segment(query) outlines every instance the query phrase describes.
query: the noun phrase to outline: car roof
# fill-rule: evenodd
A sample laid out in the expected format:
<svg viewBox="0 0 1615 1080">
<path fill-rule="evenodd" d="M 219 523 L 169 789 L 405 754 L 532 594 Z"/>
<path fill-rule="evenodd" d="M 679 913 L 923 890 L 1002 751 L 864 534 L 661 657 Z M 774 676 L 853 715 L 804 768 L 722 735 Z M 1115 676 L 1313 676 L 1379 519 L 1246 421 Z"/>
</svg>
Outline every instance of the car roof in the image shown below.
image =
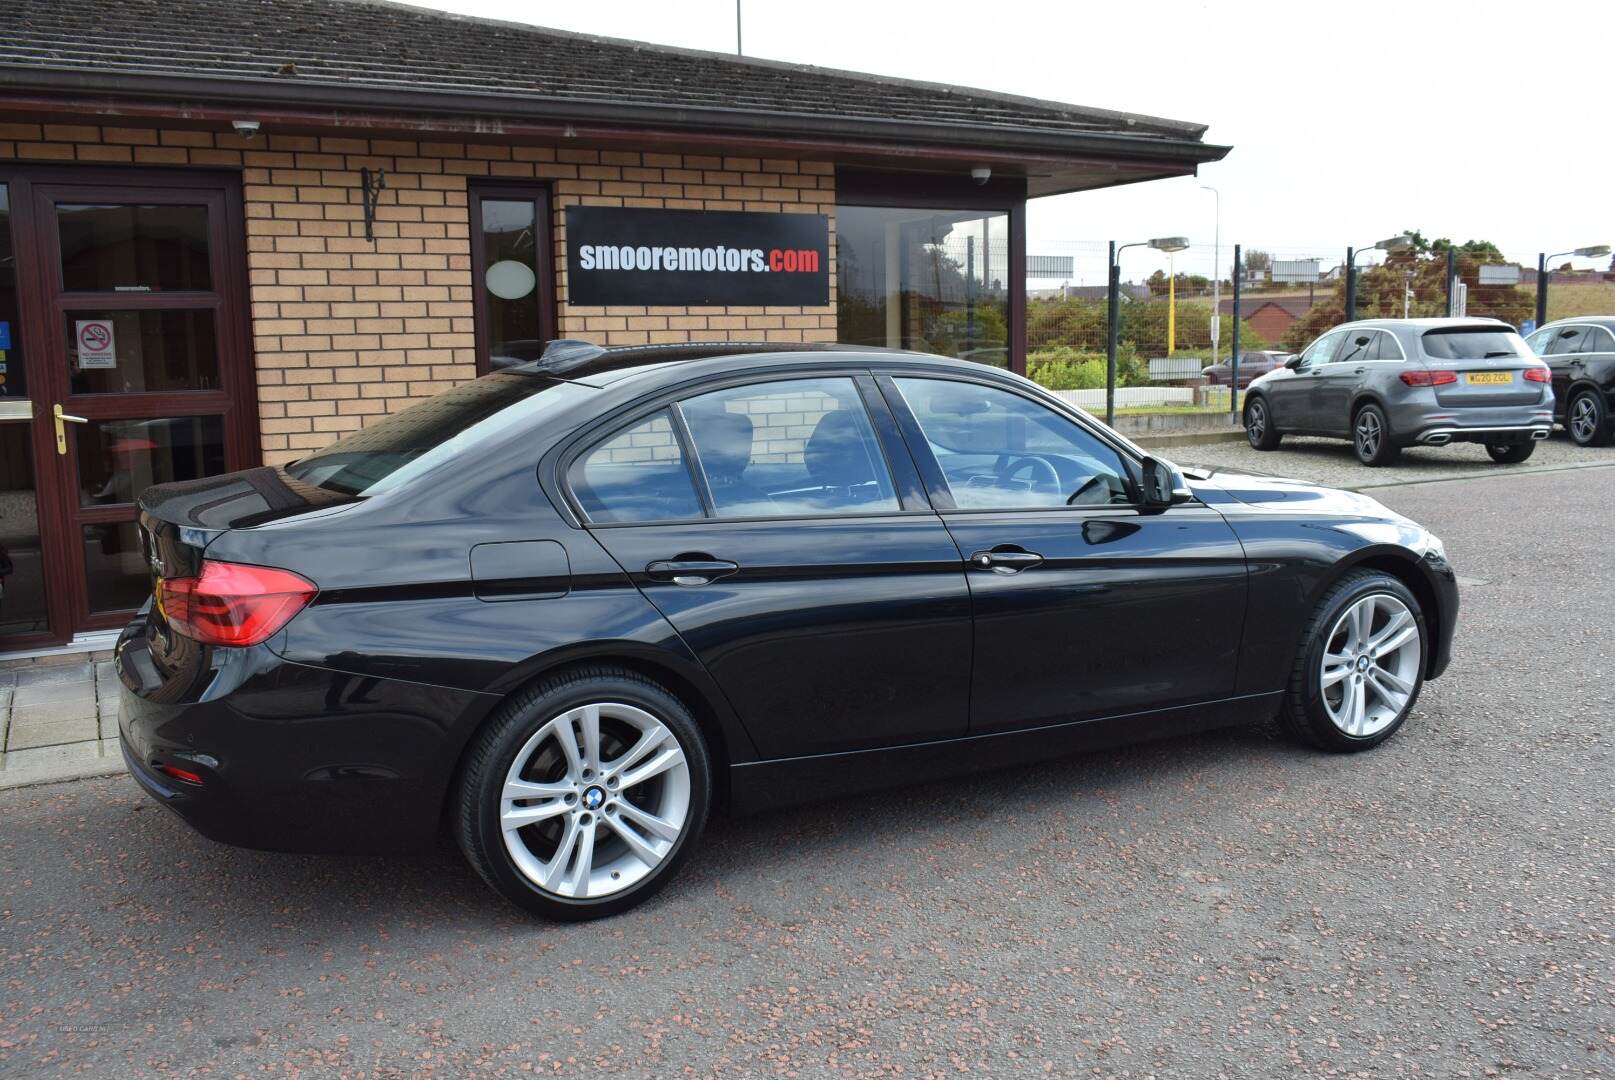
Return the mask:
<svg viewBox="0 0 1615 1080">
<path fill-rule="evenodd" d="M 1404 329 L 1417 331 L 1464 326 L 1514 329 L 1511 325 L 1501 320 L 1489 317 L 1425 317 L 1404 319 L 1392 318 L 1366 319 L 1341 324 L 1330 329 L 1353 327 L 1384 329 Z"/>
<path fill-rule="evenodd" d="M 1573 324 L 1593 324 L 1615 329 L 1615 315 L 1580 315 L 1553 320 L 1543 324 L 1542 328 Z"/>
<path fill-rule="evenodd" d="M 856 363 L 914 362 L 918 367 L 953 366 L 966 371 L 996 370 L 979 363 L 907 350 L 833 343 L 731 342 L 682 342 L 665 344 L 604 347 L 577 341 L 552 341 L 538 360 L 502 369 L 511 373 L 545 375 L 598 387 L 644 378 L 654 379 L 686 372 L 692 374 L 703 373 L 713 365 L 709 361 L 724 361 L 726 367 L 738 360 L 763 361 L 748 368 L 783 366 L 811 360 L 814 366 L 835 366 Z"/>
</svg>

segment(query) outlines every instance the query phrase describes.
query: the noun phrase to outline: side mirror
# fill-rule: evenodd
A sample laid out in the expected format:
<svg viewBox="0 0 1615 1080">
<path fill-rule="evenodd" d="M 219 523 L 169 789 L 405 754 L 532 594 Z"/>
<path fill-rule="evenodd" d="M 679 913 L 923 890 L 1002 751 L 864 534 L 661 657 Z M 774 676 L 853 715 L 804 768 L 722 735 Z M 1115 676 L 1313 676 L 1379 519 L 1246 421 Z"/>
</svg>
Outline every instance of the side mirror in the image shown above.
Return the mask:
<svg viewBox="0 0 1615 1080">
<path fill-rule="evenodd" d="M 1176 487 L 1177 477 L 1176 471 L 1170 464 L 1153 457 L 1147 457 L 1142 460 L 1143 484 L 1143 502 L 1146 507 L 1163 508 L 1192 500 L 1193 494 L 1186 488 Z"/>
<path fill-rule="evenodd" d="M 1298 368 L 1302 359 L 1299 354 L 1292 354 L 1285 358 L 1283 366 L 1287 369 L 1294 370 Z"/>
</svg>

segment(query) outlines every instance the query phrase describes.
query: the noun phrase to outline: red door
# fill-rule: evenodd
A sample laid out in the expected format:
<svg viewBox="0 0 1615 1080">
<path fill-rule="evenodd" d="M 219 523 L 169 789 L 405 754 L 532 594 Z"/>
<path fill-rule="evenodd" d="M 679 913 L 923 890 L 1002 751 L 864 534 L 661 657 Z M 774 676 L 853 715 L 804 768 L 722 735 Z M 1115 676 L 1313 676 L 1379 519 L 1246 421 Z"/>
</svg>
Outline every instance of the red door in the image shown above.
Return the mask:
<svg viewBox="0 0 1615 1080">
<path fill-rule="evenodd" d="M 0 171 L 0 183 L 8 186 L 16 316 L 10 332 L 18 357 L 6 367 L 19 381 L 1 407 L 28 419 L 0 425 L 7 452 L 27 447 L 37 525 L 33 548 L 19 544 L 7 597 L 30 596 L 30 611 L 0 606 L 0 648 L 68 640 L 74 633 L 118 626 L 145 600 L 150 583 L 135 524 L 135 500 L 149 484 L 187 480 L 250 466 L 258 457 L 256 411 L 245 316 L 240 197 L 235 178 L 215 174 L 57 169 Z"/>
</svg>

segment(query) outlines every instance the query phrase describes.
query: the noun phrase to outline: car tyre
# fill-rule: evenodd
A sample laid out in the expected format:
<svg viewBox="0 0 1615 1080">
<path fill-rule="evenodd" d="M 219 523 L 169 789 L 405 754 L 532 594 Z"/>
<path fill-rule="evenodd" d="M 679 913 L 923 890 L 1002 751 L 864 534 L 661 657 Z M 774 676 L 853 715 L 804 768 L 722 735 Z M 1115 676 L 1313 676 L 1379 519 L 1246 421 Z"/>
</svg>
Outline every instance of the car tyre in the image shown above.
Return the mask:
<svg viewBox="0 0 1615 1080">
<path fill-rule="evenodd" d="M 1500 443 L 1486 444 L 1486 451 L 1494 463 L 1501 464 L 1518 464 L 1530 458 L 1535 449 L 1535 441 L 1528 442 L 1505 444 Z"/>
<path fill-rule="evenodd" d="M 711 758 L 698 726 L 686 706 L 663 686 L 637 673 L 607 666 L 591 666 L 546 678 L 506 701 L 476 736 L 466 754 L 451 807 L 455 837 L 462 852 L 483 880 L 518 906 L 558 921 L 578 921 L 613 915 L 643 902 L 668 882 L 693 849 L 708 817 L 713 787 Z"/>
<path fill-rule="evenodd" d="M 1400 448 L 1395 444 L 1388 420 L 1383 410 L 1376 404 L 1370 403 L 1362 406 L 1353 418 L 1352 431 L 1352 440 L 1354 452 L 1361 463 L 1371 467 L 1379 467 L 1394 463 L 1400 457 Z"/>
<path fill-rule="evenodd" d="M 1589 389 L 1584 389 L 1573 397 L 1566 411 L 1565 427 L 1573 442 L 1582 447 L 1603 447 L 1609 445 L 1612 439 L 1607 407 L 1601 394 Z"/>
<path fill-rule="evenodd" d="M 1282 436 L 1275 423 L 1270 406 L 1262 395 L 1248 397 L 1244 411 L 1244 423 L 1249 443 L 1254 450 L 1269 451 L 1279 448 Z"/>
<path fill-rule="evenodd" d="M 1424 614 L 1416 597 L 1399 579 L 1379 571 L 1360 570 L 1350 572 L 1325 592 L 1301 636 L 1279 718 L 1288 732 L 1304 743 L 1332 752 L 1357 752 L 1379 745 L 1398 731 L 1418 700 L 1427 662 L 1429 637 Z"/>
</svg>

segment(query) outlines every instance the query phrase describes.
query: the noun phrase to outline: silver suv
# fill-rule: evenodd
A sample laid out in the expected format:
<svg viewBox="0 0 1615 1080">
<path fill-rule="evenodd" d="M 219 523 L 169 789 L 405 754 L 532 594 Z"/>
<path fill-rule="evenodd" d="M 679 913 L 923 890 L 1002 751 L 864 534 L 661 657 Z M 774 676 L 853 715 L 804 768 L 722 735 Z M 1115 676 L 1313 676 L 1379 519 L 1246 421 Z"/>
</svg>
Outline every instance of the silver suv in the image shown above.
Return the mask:
<svg viewBox="0 0 1615 1080">
<path fill-rule="evenodd" d="M 1252 448 L 1275 450 L 1284 434 L 1349 438 L 1360 461 L 1373 467 L 1393 463 L 1404 446 L 1438 446 L 1457 441 L 1483 443 L 1494 462 L 1510 464 L 1527 460 L 1536 442 L 1549 437 L 1554 419 L 1550 369 L 1532 354 L 1514 328 L 1498 320 L 1465 318 L 1363 320 L 1332 328 L 1279 368 L 1250 383 L 1243 419 Z"/>
</svg>

